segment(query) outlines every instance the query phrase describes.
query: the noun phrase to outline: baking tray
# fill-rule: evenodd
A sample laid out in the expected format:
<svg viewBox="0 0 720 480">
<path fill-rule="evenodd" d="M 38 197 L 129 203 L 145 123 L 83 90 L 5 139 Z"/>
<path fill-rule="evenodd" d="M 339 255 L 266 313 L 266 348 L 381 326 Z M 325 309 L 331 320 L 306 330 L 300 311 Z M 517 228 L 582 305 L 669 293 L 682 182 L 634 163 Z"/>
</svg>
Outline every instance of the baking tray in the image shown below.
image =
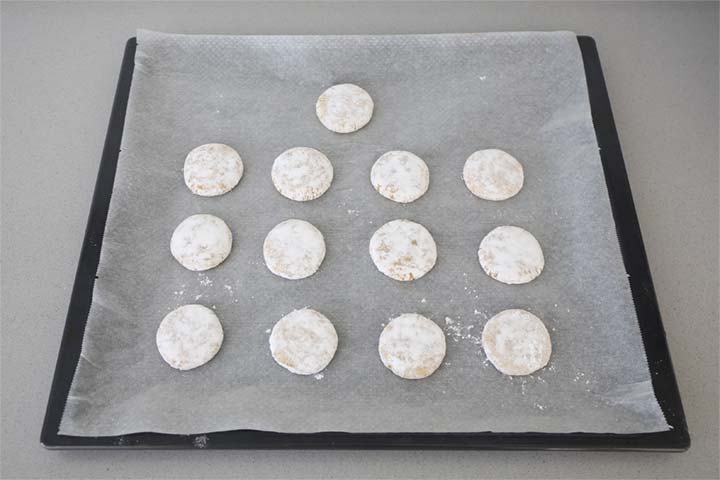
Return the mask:
<svg viewBox="0 0 720 480">
<path fill-rule="evenodd" d="M 134 65 L 136 38 L 127 41 L 79 262 L 41 434 L 41 443 L 48 448 L 165 448 L 258 449 L 281 448 L 369 449 L 404 449 L 603 450 L 652 450 L 681 451 L 689 448 L 690 438 L 672 365 L 629 184 L 595 42 L 591 37 L 579 36 L 578 40 L 584 64 L 593 120 L 616 228 L 624 263 L 629 279 L 656 397 L 671 429 L 663 432 L 634 434 L 525 432 L 521 433 L 484 432 L 462 433 L 358 433 L 330 432 L 294 434 L 249 430 L 238 430 L 192 435 L 145 433 L 97 437 L 59 435 L 58 431 L 69 390 L 79 358 L 94 285 L 119 154 Z"/>
</svg>

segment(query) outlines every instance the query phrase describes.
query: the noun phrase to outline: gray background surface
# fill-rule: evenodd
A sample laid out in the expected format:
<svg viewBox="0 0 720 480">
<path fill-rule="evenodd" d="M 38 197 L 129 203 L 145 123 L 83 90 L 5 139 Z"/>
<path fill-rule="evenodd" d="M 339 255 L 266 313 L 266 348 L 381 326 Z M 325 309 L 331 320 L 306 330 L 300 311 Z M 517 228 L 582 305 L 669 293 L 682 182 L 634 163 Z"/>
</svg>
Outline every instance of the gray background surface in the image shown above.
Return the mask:
<svg viewBox="0 0 720 480">
<path fill-rule="evenodd" d="M 2 472 L 2 478 L 85 477 L 408 477 L 622 477 L 709 478 L 718 477 L 718 4 L 659 3 L 463 4 L 218 4 L 204 3 L 38 4 L 2 3 Z M 693 439 L 692 450 L 684 454 L 536 452 L 301 452 L 249 451 L 161 452 L 45 451 L 37 442 L 103 141 L 123 45 L 138 27 L 189 33 L 397 33 L 567 29 L 594 36 L 598 42 L 648 254 Z"/>
</svg>

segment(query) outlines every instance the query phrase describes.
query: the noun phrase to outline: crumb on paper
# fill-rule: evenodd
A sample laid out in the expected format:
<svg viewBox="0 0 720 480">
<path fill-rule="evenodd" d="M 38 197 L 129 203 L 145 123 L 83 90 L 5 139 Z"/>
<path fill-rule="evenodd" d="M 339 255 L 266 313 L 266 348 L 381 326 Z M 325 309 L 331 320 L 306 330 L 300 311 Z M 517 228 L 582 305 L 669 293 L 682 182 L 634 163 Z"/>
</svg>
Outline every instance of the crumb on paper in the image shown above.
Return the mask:
<svg viewBox="0 0 720 480">
<path fill-rule="evenodd" d="M 205 435 L 199 435 L 194 438 L 193 442 L 193 446 L 196 448 L 206 448 L 208 443 L 208 437 Z"/>
<path fill-rule="evenodd" d="M 420 302 L 422 303 L 426 303 L 427 302 L 426 298 L 422 298 Z"/>
<path fill-rule="evenodd" d="M 270 330 L 269 328 L 265 330 L 265 333 L 271 333 L 271 328 Z"/>
<path fill-rule="evenodd" d="M 194 297 L 195 301 L 200 300 L 198 299 L 202 298 L 203 295 L 201 294 L 199 294 Z"/>
<path fill-rule="evenodd" d="M 324 374 L 322 373 L 318 373 L 314 375 L 314 377 L 316 380 L 320 380 L 324 378 Z"/>
</svg>

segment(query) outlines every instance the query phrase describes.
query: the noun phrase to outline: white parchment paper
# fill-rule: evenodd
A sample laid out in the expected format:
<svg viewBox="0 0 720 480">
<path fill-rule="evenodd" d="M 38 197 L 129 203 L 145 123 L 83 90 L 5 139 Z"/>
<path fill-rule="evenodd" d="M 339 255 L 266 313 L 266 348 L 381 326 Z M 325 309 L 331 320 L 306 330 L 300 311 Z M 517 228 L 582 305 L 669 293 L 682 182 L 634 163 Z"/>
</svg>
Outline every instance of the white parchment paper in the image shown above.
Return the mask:
<svg viewBox="0 0 720 480">
<path fill-rule="evenodd" d="M 654 396 L 626 274 L 620 253 L 590 113 L 581 55 L 574 35 L 570 32 L 376 36 L 186 36 L 140 31 L 122 146 L 83 349 L 60 428 L 62 435 L 111 435 L 135 432 L 200 433 L 238 428 L 288 432 L 649 432 L 669 429 Z M 507 308 L 525 308 L 542 318 L 552 335 L 553 353 L 549 366 L 529 377 L 504 377 L 488 362 L 480 346 L 481 329 L 492 315 Z M 437 322 L 448 334 L 447 360 L 434 375 L 423 381 L 401 380 L 383 366 L 377 353 L 377 339 L 388 319 L 405 312 L 418 312 Z M 340 339 L 337 355 L 322 375 L 295 376 L 274 363 L 268 348 L 269 329 L 286 313 L 306 305 L 321 311 L 333 321 Z M 215 309 L 226 332 L 222 349 L 211 363 L 187 373 L 173 370 L 163 362 L 155 346 L 155 332 L 165 313 L 185 303 L 200 303 Z M 426 225 L 438 244 L 439 257 L 435 268 L 422 279 L 404 284 L 378 273 L 368 254 L 368 241 L 376 228 L 399 217 Z M 476 256 L 480 240 L 493 228 L 507 223 L 532 231 L 543 247 L 547 265 L 541 276 L 528 285 L 506 286 L 484 275 Z M 295 282 L 273 276 L 263 264 L 262 241 L 272 226 L 291 217 L 310 221 L 324 233 L 328 253 L 318 274 Z M 168 243 L 177 223 L 197 212 L 223 217 L 234 233 L 233 253 L 220 267 L 204 273 L 188 272 L 171 257 Z M 332 160 L 336 174 L 330 190 L 316 201 L 300 203 L 285 199 L 271 186 L 270 171 L 275 156 L 296 145 L 318 148 Z M 190 149 L 208 142 L 224 142 L 239 150 L 246 175 L 233 191 L 216 199 L 194 196 L 184 185 L 181 167 Z M 526 184 L 518 196 L 503 202 L 480 201 L 465 188 L 461 174 L 465 159 L 477 149 L 502 148 L 523 162 Z M 372 164 L 384 151 L 409 150 L 424 159 L 431 172 L 429 192 L 411 205 L 396 204 L 375 193 L 369 179 Z M 376 106 L 372 121 L 357 133 L 342 135 L 327 131 L 315 117 L 315 101 L 325 88 L 344 81 L 358 84 L 372 95 Z"/>
</svg>

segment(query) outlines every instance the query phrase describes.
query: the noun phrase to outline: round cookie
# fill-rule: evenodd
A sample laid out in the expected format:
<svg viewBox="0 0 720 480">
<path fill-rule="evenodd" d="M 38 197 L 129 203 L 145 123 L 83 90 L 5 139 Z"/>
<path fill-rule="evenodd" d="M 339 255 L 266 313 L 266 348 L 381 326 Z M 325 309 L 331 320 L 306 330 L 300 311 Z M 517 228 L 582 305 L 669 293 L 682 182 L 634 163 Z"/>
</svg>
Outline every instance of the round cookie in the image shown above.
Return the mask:
<svg viewBox="0 0 720 480">
<path fill-rule="evenodd" d="M 288 279 L 301 279 L 313 275 L 319 268 L 325 256 L 326 250 L 323 235 L 317 228 L 308 222 L 296 219 L 289 219 L 278 224 L 269 232 L 264 241 L 263 250 L 265 262 L 269 270 L 276 275 Z"/>
<path fill-rule="evenodd" d="M 365 126 L 371 119 L 374 107 L 373 100 L 365 90 L 353 84 L 338 84 L 327 89 L 319 97 L 316 104 L 316 113 L 318 118 L 327 129 L 337 133 L 350 133 L 358 130 Z"/>
<path fill-rule="evenodd" d="M 271 175 L 273 183 L 278 192 L 289 199 L 297 201 L 307 201 L 315 199 L 323 195 L 329 188 L 333 179 L 333 168 L 331 163 L 325 155 L 316 149 L 305 147 L 296 147 L 285 151 L 275 159 L 272 168 Z"/>
<path fill-rule="evenodd" d="M 187 155 L 184 165 L 183 172 L 185 183 L 194 194 L 208 197 L 221 195 L 230 191 L 237 185 L 243 174 L 244 167 L 240 155 L 231 147 L 225 144 L 211 143 L 196 147 Z"/>
<path fill-rule="evenodd" d="M 399 316 L 389 322 L 380 335 L 378 350 L 383 364 L 396 375 L 406 379 L 421 379 L 429 376 L 436 371 L 441 364 L 446 354 L 446 341 L 444 333 L 437 324 L 421 315 L 413 313 L 407 313 Z"/>
<path fill-rule="evenodd" d="M 422 159 L 410 152 L 404 151 L 391 151 L 384 154 L 376 161 L 371 170 L 371 182 L 375 189 L 384 197 L 399 203 L 409 203 L 421 197 L 427 190 L 429 186 L 429 169 Z"/>
<path fill-rule="evenodd" d="M 187 218 L 176 227 L 171 238 L 171 252 L 174 258 L 182 265 L 189 270 L 196 271 L 204 271 L 215 267 L 224 261 L 230 253 L 232 246 L 232 233 L 224 221 L 217 217 L 207 214 L 197 214 Z"/>
<path fill-rule="evenodd" d="M 502 373 L 508 375 L 528 375 L 546 366 L 551 356 L 552 348 L 550 336 L 543 322 L 536 316 L 531 313 L 521 309 L 511 309 L 500 312 L 490 319 L 483 329 L 482 338 L 483 349 L 491 363 Z"/>
<path fill-rule="evenodd" d="M 377 230 L 373 235 L 370 241 L 369 249 L 371 257 L 378 270 L 387 276 L 399 281 L 410 281 L 421 278 L 433 268 L 437 259 L 437 252 L 436 245 L 432 236 L 428 230 L 420 224 L 407 220 L 400 219 L 388 222 Z"/>
<path fill-rule="evenodd" d="M 522 165 L 511 155 L 501 150 L 495 149 L 487 149 L 474 152 L 466 161 L 463 171 L 463 178 L 468 189 L 475 195 L 485 200 L 499 201 L 511 198 L 521 190 L 524 182 L 524 174 Z"/>
<path fill-rule="evenodd" d="M 513 226 L 501 226 L 494 229 L 484 237 L 480 244 L 478 252 L 479 261 L 484 271 L 492 278 L 506 284 L 522 284 L 530 282 L 540 274 L 544 267 L 544 257 L 540 245 L 533 235 L 524 229 Z"/>
<path fill-rule="evenodd" d="M 189 370 L 200 366 L 210 361 L 218 352 L 222 344 L 224 336 L 222 326 L 218 318 L 212 310 L 201 305 L 192 304 L 179 307 L 166 315 L 160 324 L 156 334 L 156 343 L 159 352 L 166 363 L 179 370 Z"/>
<path fill-rule="evenodd" d="M 269 340 L 271 354 L 277 363 L 293 373 L 303 375 L 315 374 L 326 368 L 333 358 L 337 348 L 338 342 L 337 334 L 333 325 L 324 315 L 310 308 L 304 308 L 290 313 L 277 322 L 273 328 Z"/>
</svg>

